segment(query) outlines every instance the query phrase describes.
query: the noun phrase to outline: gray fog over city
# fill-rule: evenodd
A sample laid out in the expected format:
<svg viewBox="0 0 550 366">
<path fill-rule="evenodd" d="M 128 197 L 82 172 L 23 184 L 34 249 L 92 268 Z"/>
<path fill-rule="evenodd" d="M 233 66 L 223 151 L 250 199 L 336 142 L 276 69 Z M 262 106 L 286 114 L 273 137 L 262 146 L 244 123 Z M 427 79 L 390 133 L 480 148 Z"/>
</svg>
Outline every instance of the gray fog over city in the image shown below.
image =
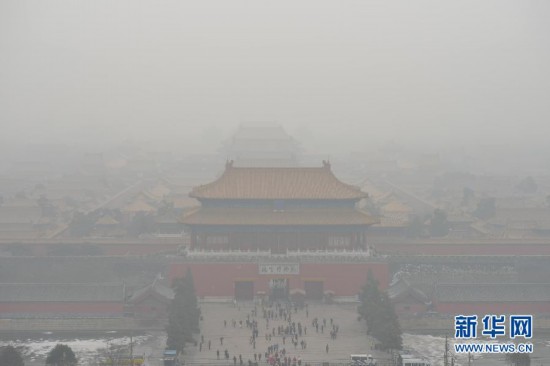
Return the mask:
<svg viewBox="0 0 550 366">
<path fill-rule="evenodd" d="M 0 366 L 129 366 L 237 365 L 260 366 L 443 366 L 550 365 L 550 44 L 550 4 L 546 1 L 248 1 L 4 1 L 0 2 Z"/>
</svg>

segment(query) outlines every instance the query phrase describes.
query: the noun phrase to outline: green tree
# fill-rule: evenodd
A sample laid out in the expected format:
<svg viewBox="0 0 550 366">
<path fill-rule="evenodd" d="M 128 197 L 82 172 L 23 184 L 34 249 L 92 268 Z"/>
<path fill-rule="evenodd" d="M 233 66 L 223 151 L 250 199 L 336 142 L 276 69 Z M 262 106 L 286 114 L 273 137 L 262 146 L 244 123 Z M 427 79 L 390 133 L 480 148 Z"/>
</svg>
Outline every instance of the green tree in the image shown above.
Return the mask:
<svg viewBox="0 0 550 366">
<path fill-rule="evenodd" d="M 361 317 L 364 318 L 367 324 L 367 330 L 370 334 L 371 330 L 371 327 L 373 323 L 373 319 L 377 316 L 381 306 L 380 302 L 381 298 L 380 292 L 378 287 L 378 283 L 371 270 L 369 270 L 367 275 L 367 279 L 366 283 L 363 287 L 360 296 L 360 304 L 358 310 Z"/>
<path fill-rule="evenodd" d="M 479 201 L 476 209 L 474 212 L 474 216 L 475 216 L 480 219 L 485 220 L 494 217 L 496 213 L 496 202 L 495 198 L 484 198 Z"/>
<path fill-rule="evenodd" d="M 435 209 L 430 224 L 430 231 L 431 235 L 435 237 L 439 237 L 446 236 L 449 231 L 449 225 L 445 211 L 439 209 Z"/>
<path fill-rule="evenodd" d="M 157 215 L 160 216 L 168 215 L 174 213 L 174 202 L 165 200 L 163 200 L 158 210 Z"/>
<path fill-rule="evenodd" d="M 520 181 L 516 186 L 517 189 L 524 193 L 532 194 L 537 192 L 538 188 L 538 186 L 533 178 L 534 177 L 529 176 Z"/>
<path fill-rule="evenodd" d="M 153 232 L 155 228 L 155 224 L 154 217 L 152 214 L 142 212 L 138 212 L 133 218 L 130 224 L 128 229 L 128 233 L 133 236 L 138 236 L 142 234 L 149 233 Z"/>
<path fill-rule="evenodd" d="M 463 205 L 467 205 L 473 200 L 475 195 L 473 190 L 472 189 L 468 187 L 464 187 L 463 190 L 462 206 Z"/>
<path fill-rule="evenodd" d="M 384 349 L 394 349 L 398 350 L 402 349 L 402 340 L 401 335 L 402 333 L 395 310 L 387 294 L 379 290 L 378 284 L 371 271 L 369 271 L 366 284 L 364 285 L 360 294 L 360 305 L 358 308 L 359 315 L 366 320 L 367 328 L 367 333 L 370 334 L 378 340 Z"/>
<path fill-rule="evenodd" d="M 98 218 L 96 214 L 92 212 L 87 214 L 77 212 L 74 216 L 69 225 L 69 230 L 72 236 L 78 237 L 87 236 L 91 231 L 94 225 Z"/>
<path fill-rule="evenodd" d="M 382 213 L 380 208 L 372 199 L 368 198 L 366 201 L 365 206 L 365 210 L 372 215 L 377 216 L 381 216 Z"/>
<path fill-rule="evenodd" d="M 184 301 L 184 305 L 186 313 L 186 319 L 187 321 L 186 325 L 190 328 L 192 332 L 198 332 L 199 330 L 200 310 L 198 306 L 198 300 L 196 294 L 192 272 L 189 268 L 183 280 Z"/>
<path fill-rule="evenodd" d="M 16 349 L 12 346 L 5 346 L 0 353 L 0 365 L 5 366 L 24 366 L 24 362 L 21 355 L 17 349 Z"/>
<path fill-rule="evenodd" d="M 380 342 L 383 349 L 387 349 L 402 350 L 402 333 L 394 307 L 389 298 L 386 292 L 381 292 L 380 307 L 377 316 L 373 318 L 373 334 L 378 341 Z"/>
<path fill-rule="evenodd" d="M 46 365 L 57 366 L 73 366 L 77 364 L 77 360 L 75 355 L 72 349 L 68 345 L 62 344 L 57 344 L 48 354 L 46 360 Z"/>
<path fill-rule="evenodd" d="M 39 199 L 37 201 L 39 206 L 40 206 L 42 213 L 42 215 L 46 216 L 51 217 L 55 216 L 56 212 L 55 208 L 51 202 L 45 195 L 41 195 Z"/>
<path fill-rule="evenodd" d="M 186 341 L 190 335 L 190 329 L 186 327 L 188 320 L 186 319 L 187 315 L 185 310 L 184 289 L 183 279 L 180 278 L 175 279 L 173 284 L 174 294 L 174 299 L 170 302 L 167 332 L 167 347 L 170 349 L 174 349 L 179 351 L 183 351 Z"/>
<path fill-rule="evenodd" d="M 167 331 L 167 347 L 170 349 L 175 349 L 182 352 L 186 342 L 193 342 L 193 333 L 199 331 L 200 310 L 198 307 L 198 301 L 196 295 L 192 273 L 188 270 L 185 277 L 175 279 L 173 286 L 174 290 L 174 298 L 170 304 Z"/>
<path fill-rule="evenodd" d="M 409 221 L 407 228 L 407 236 L 410 238 L 418 238 L 424 235 L 424 223 L 421 217 L 417 215 L 414 215 Z"/>
</svg>

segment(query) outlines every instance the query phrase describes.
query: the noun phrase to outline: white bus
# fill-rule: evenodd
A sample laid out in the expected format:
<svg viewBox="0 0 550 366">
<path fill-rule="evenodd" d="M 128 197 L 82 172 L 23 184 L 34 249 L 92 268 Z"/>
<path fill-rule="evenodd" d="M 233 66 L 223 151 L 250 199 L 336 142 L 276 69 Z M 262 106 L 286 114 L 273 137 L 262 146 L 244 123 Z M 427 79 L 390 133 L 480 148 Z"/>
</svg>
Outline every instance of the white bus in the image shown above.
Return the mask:
<svg viewBox="0 0 550 366">
<path fill-rule="evenodd" d="M 430 363 L 426 360 L 420 358 L 412 357 L 410 356 L 412 355 L 402 355 L 401 358 L 402 358 L 402 362 L 401 366 L 430 366 Z"/>
<path fill-rule="evenodd" d="M 350 356 L 351 360 L 351 366 L 376 366 L 376 361 L 371 354 L 353 354 Z"/>
</svg>

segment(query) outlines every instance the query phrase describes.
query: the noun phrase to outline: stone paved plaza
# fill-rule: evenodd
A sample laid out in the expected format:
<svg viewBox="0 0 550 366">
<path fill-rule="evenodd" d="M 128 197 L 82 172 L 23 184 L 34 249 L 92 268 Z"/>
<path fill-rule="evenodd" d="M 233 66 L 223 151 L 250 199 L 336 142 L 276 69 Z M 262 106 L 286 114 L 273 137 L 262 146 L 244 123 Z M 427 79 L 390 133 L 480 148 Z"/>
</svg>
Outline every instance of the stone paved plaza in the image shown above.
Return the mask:
<svg viewBox="0 0 550 366">
<path fill-rule="evenodd" d="M 303 364 L 319 365 L 323 362 L 338 363 L 350 363 L 350 354 L 359 353 L 371 353 L 379 361 L 378 365 L 385 365 L 389 358 L 388 353 L 370 350 L 374 341 L 366 335 L 365 323 L 357 320 L 356 304 L 340 304 L 331 305 L 321 304 L 308 304 L 308 315 L 305 309 L 298 309 L 297 313 L 292 309 L 292 322 L 300 323 L 307 328 L 307 333 L 298 338 L 298 342 L 306 341 L 307 347 L 303 350 L 299 342 L 296 348 L 287 336 L 283 345 L 283 336 L 272 336 L 271 341 L 266 340 L 266 330 L 271 334 L 274 327 L 285 326 L 289 323 L 283 319 L 269 320 L 269 330 L 266 329 L 266 321 L 262 316 L 262 308 L 258 304 L 256 318 L 251 314 L 255 307 L 253 303 L 227 304 L 201 304 L 203 319 L 201 324 L 202 334 L 197 337 L 200 343 L 201 336 L 205 338 L 202 347 L 190 345 L 186 347 L 186 364 L 195 365 L 217 364 L 222 365 L 234 365 L 233 356 L 237 358 L 236 365 L 240 365 L 239 355 L 242 355 L 243 365 L 248 366 L 248 360 L 254 361 L 254 353 L 263 355 L 259 365 L 266 365 L 265 356 L 268 346 L 278 344 L 279 350 L 285 348 L 287 356 L 301 358 Z M 251 322 L 257 319 L 259 334 L 256 340 L 255 350 L 251 342 L 252 330 L 246 326 L 247 314 Z M 330 318 L 339 328 L 336 339 L 331 339 L 330 332 Z M 313 318 L 319 318 L 319 328 L 318 333 L 312 325 Z M 320 329 L 324 318 L 327 325 L 322 333 Z M 224 358 L 225 349 L 229 354 L 229 359 Z M 219 343 L 223 336 L 223 346 Z M 219 349 L 220 359 L 216 356 Z M 235 319 L 236 327 L 232 326 Z M 327 344 L 329 349 L 327 354 L 326 349 Z M 228 323 L 224 327 L 224 320 Z M 242 320 L 242 327 L 238 324 Z M 208 350 L 209 341 L 211 346 Z"/>
</svg>

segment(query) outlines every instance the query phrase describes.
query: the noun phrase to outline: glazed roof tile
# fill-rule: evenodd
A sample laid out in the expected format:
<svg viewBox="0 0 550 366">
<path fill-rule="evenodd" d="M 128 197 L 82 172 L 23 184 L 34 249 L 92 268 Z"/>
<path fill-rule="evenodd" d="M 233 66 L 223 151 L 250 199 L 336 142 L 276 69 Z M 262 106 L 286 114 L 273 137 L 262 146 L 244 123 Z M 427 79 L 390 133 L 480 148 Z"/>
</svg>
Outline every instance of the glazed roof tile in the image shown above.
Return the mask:
<svg viewBox="0 0 550 366">
<path fill-rule="evenodd" d="M 289 199 L 300 199 L 304 200 L 325 199 L 357 200 L 368 196 L 357 187 L 342 182 L 335 177 L 330 168 L 330 164 L 326 162 L 322 167 L 252 168 L 234 167 L 232 163 L 228 163 L 222 176 L 212 183 L 195 187 L 191 192 L 189 196 L 200 199 L 262 199 L 266 200 Z"/>
</svg>

